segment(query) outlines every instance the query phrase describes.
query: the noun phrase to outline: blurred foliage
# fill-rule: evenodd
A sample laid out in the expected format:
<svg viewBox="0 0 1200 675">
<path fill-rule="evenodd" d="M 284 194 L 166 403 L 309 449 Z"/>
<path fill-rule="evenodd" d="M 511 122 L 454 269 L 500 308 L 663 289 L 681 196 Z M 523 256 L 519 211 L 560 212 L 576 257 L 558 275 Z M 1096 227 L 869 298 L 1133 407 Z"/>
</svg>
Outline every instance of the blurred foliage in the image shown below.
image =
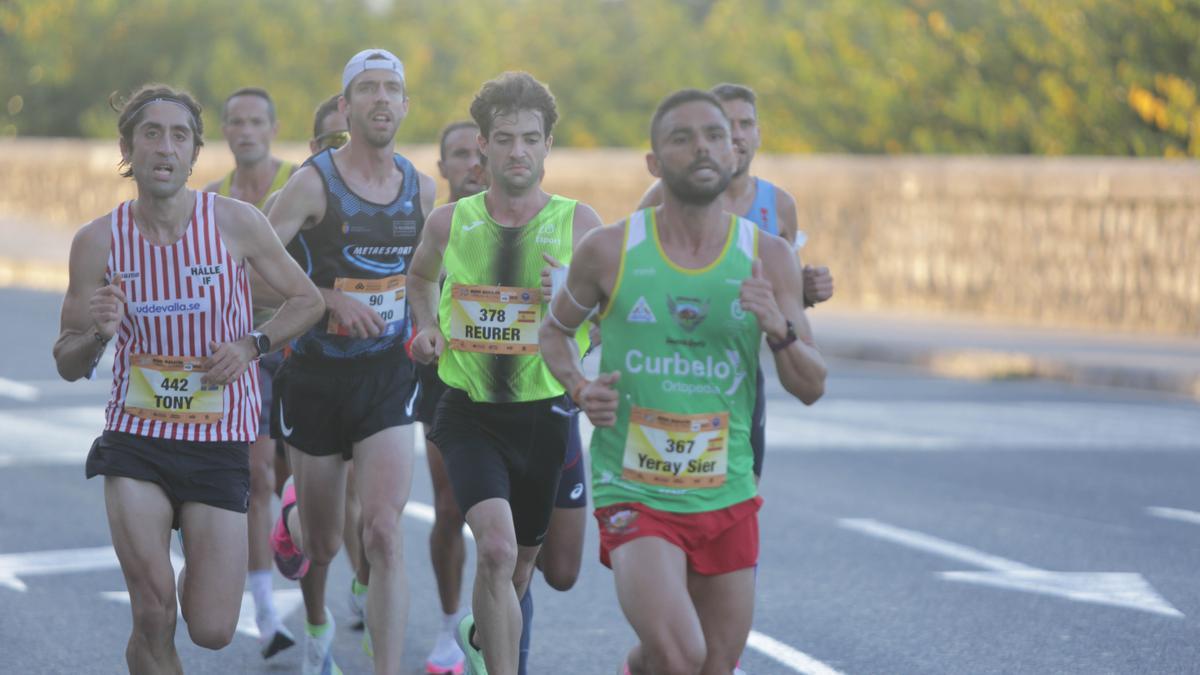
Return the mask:
<svg viewBox="0 0 1200 675">
<path fill-rule="evenodd" d="M 483 81 L 506 69 L 526 69 L 553 88 L 563 114 L 556 141 L 571 146 L 646 146 L 648 116 L 662 96 L 677 88 L 735 80 L 758 90 L 766 149 L 781 152 L 1091 154 L 1200 157 L 1200 0 L 533 0 L 8 0 L 0 7 L 0 135 L 112 136 L 116 125 L 107 97 L 153 79 L 187 87 L 204 102 L 210 138 L 219 136 L 217 107 L 228 92 L 245 85 L 265 86 L 277 98 L 283 139 L 306 139 L 315 105 L 338 88 L 341 67 L 349 56 L 368 45 L 389 48 L 405 61 L 412 106 L 400 136 L 404 142 L 432 142 L 445 122 L 464 117 L 472 95 Z"/>
</svg>

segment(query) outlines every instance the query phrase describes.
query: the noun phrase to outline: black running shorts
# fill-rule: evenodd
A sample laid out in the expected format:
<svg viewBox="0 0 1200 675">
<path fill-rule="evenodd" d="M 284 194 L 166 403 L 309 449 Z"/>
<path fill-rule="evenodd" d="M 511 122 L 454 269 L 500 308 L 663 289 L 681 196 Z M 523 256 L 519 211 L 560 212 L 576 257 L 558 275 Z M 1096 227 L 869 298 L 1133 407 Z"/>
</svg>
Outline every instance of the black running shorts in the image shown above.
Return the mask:
<svg viewBox="0 0 1200 675">
<path fill-rule="evenodd" d="M 753 472 L 756 477 L 761 477 L 765 450 L 765 377 L 760 363 L 756 376 L 756 385 L 755 402 L 752 415 L 750 434 L 750 440 L 753 453 Z"/>
<path fill-rule="evenodd" d="M 179 529 L 180 509 L 184 503 L 195 502 L 240 513 L 247 513 L 249 490 L 249 445 L 245 442 L 199 442 L 155 438 L 114 431 L 105 431 L 93 443 L 85 464 L 85 472 L 87 479 L 99 475 L 130 478 L 156 484 L 162 488 L 174 510 L 173 528 Z"/>
<path fill-rule="evenodd" d="M 416 420 L 426 425 L 426 436 L 432 431 L 437 406 L 440 399 L 445 392 L 447 387 L 438 375 L 438 367 L 436 363 L 428 365 L 417 363 L 416 367 L 420 388 L 416 409 Z"/>
<path fill-rule="evenodd" d="M 441 450 L 457 502 L 463 514 L 485 499 L 502 498 L 509 502 L 512 510 L 517 543 L 523 546 L 540 546 L 548 527 L 566 451 L 570 415 L 566 411 L 565 397 L 514 403 L 476 403 L 462 390 L 449 388 L 437 407 L 434 430 L 430 437 Z"/>
<path fill-rule="evenodd" d="M 259 386 L 262 404 L 261 408 L 259 426 L 259 437 L 269 436 L 273 392 L 273 380 L 284 359 L 283 351 L 276 351 L 263 356 L 258 360 L 259 374 Z"/>
<path fill-rule="evenodd" d="M 579 416 L 584 414 L 580 411 L 571 417 L 570 422 L 567 449 L 555 502 L 555 508 L 581 508 L 587 506 L 587 483 L 585 463 L 579 426 Z"/>
<path fill-rule="evenodd" d="M 271 437 L 282 440 L 308 455 L 321 456 L 340 454 L 347 460 L 352 458 L 353 445 L 385 429 L 410 424 L 414 421 L 414 408 L 419 389 L 412 362 L 406 359 L 382 361 L 372 368 L 354 367 L 336 368 L 304 361 L 294 355 L 285 361 L 275 378 L 276 394 L 272 412 Z"/>
</svg>

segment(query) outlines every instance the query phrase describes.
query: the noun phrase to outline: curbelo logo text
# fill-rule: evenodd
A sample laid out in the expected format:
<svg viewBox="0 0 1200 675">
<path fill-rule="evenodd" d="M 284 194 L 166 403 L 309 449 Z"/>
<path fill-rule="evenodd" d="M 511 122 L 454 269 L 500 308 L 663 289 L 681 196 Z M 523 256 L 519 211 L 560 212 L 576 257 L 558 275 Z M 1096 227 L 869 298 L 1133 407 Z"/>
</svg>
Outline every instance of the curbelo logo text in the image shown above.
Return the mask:
<svg viewBox="0 0 1200 675">
<path fill-rule="evenodd" d="M 637 349 L 631 349 L 626 353 L 625 368 L 628 373 L 662 376 L 662 388 L 665 392 L 691 394 L 714 394 L 733 395 L 747 375 L 735 350 L 727 350 L 723 360 L 710 354 L 702 360 L 685 357 L 678 352 L 673 352 L 671 356 L 648 355 Z M 685 378 L 693 381 L 682 381 L 670 378 Z"/>
</svg>

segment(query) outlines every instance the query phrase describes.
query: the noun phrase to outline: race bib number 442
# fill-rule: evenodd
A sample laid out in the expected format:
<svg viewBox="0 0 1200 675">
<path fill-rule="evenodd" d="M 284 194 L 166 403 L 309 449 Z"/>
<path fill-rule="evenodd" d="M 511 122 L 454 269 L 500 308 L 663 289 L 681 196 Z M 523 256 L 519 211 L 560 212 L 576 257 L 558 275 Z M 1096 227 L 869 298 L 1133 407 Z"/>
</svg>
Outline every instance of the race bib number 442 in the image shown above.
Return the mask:
<svg viewBox="0 0 1200 675">
<path fill-rule="evenodd" d="M 176 423 L 209 424 L 220 421 L 224 411 L 224 385 L 202 385 L 201 379 L 205 372 L 201 365 L 202 359 L 197 357 L 180 357 L 137 354 L 131 357 L 131 369 L 124 409 L 132 415 L 146 419 Z"/>
<path fill-rule="evenodd" d="M 384 278 L 368 279 L 336 278 L 333 288 L 376 311 L 387 325 L 382 335 L 389 336 L 398 333 L 403 326 L 406 315 L 406 296 L 405 275 L 395 275 Z M 349 329 L 338 322 L 331 313 L 327 327 L 329 333 L 345 336 L 351 335 Z"/>
<path fill-rule="evenodd" d="M 454 285 L 452 287 L 450 347 L 455 350 L 507 355 L 539 353 L 538 331 L 541 321 L 541 289 L 510 287 Z"/>
<path fill-rule="evenodd" d="M 627 480 L 658 486 L 677 488 L 709 488 L 722 485 L 726 481 L 729 428 L 729 412 L 689 415 L 635 407 L 631 408 L 623 464 L 622 477 Z"/>
</svg>

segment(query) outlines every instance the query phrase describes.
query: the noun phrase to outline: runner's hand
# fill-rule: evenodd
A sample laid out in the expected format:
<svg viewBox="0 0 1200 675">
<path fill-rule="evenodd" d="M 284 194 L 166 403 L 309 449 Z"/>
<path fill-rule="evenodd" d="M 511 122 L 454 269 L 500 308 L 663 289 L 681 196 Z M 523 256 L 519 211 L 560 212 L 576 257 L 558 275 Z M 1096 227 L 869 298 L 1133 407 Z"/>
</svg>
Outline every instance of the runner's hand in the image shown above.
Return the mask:
<svg viewBox="0 0 1200 675">
<path fill-rule="evenodd" d="M 601 345 L 601 330 L 599 324 L 595 323 L 591 323 L 589 327 L 589 338 L 590 348 L 593 349 Z"/>
<path fill-rule="evenodd" d="M 232 342 L 218 343 L 210 340 L 210 355 L 205 359 L 204 366 L 207 372 L 202 378 L 202 383 L 206 385 L 225 385 L 237 380 L 245 371 L 248 366 L 257 356 L 257 350 L 251 339 L 243 338 Z"/>
<path fill-rule="evenodd" d="M 542 268 L 540 275 L 541 286 L 543 301 L 547 303 L 551 303 L 553 288 L 551 274 L 551 268 L 562 268 L 562 263 L 548 253 L 543 252 L 542 256 L 547 265 Z"/>
<path fill-rule="evenodd" d="M 358 338 L 372 338 L 379 337 L 386 329 L 386 323 L 376 310 L 347 296 L 340 291 L 334 290 L 325 295 L 327 308 L 334 320 L 349 331 L 351 337 Z"/>
<path fill-rule="evenodd" d="M 609 373 L 600 374 L 596 379 L 588 381 L 578 392 L 579 398 L 575 402 L 587 414 L 590 421 L 595 427 L 612 427 L 616 421 L 619 397 L 615 385 L 620 376 L 619 370 Z"/>
<path fill-rule="evenodd" d="M 828 267 L 816 267 L 809 265 L 803 265 L 804 304 L 810 307 L 827 300 L 831 298 L 834 290 L 833 279 Z"/>
<path fill-rule="evenodd" d="M 126 297 L 121 288 L 115 283 L 111 283 L 94 291 L 89 303 L 89 312 L 96 329 L 104 339 L 111 339 L 115 333 L 123 317 L 126 300 Z"/>
<path fill-rule="evenodd" d="M 783 339 L 787 333 L 786 319 L 777 304 L 771 282 L 764 276 L 761 259 L 755 258 L 752 264 L 752 276 L 742 282 L 739 300 L 743 309 L 753 313 L 757 318 L 761 329 L 767 336 L 777 340 Z"/>
<path fill-rule="evenodd" d="M 412 343 L 412 355 L 415 360 L 426 365 L 436 362 L 445 348 L 445 339 L 439 327 L 433 326 L 419 331 Z"/>
</svg>

